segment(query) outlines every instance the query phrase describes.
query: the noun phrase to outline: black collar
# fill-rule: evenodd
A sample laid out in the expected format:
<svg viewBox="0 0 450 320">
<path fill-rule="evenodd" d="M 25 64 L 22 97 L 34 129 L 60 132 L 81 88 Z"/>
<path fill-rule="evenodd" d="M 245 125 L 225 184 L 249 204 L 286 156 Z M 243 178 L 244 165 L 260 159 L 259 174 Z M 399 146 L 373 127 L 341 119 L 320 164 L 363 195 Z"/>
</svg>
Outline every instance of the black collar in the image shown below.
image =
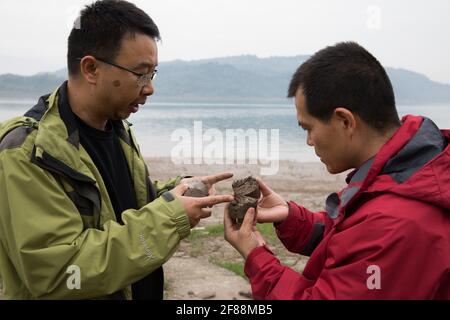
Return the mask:
<svg viewBox="0 0 450 320">
<path fill-rule="evenodd" d="M 58 91 L 58 107 L 60 116 L 67 128 L 68 134 L 68 142 L 75 146 L 77 148 L 79 148 L 79 143 L 80 143 L 78 122 L 76 119 L 68 100 L 67 89 L 67 81 L 65 81 L 60 87 Z M 116 121 L 111 121 L 113 129 L 118 136 L 129 145 L 132 145 L 130 137 L 125 128 L 121 120 L 114 120 Z"/>
</svg>

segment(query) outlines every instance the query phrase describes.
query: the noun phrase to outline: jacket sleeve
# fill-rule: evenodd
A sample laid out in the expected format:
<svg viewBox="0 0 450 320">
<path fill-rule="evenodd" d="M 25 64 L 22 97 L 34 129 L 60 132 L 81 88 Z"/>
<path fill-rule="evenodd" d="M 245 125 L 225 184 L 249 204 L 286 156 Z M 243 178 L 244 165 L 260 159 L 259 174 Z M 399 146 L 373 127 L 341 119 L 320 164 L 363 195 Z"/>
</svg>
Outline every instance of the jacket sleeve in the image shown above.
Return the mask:
<svg viewBox="0 0 450 320">
<path fill-rule="evenodd" d="M 325 212 L 314 213 L 301 206 L 298 205 L 294 202 L 289 202 L 289 213 L 287 219 L 280 224 L 276 225 L 276 231 L 279 238 L 284 245 L 289 251 L 309 256 L 321 240 L 322 240 L 324 232 L 324 218 Z"/>
<path fill-rule="evenodd" d="M 245 266 L 245 273 L 250 278 L 254 299 L 400 299 L 430 299 L 427 293 L 435 291 L 432 286 L 439 282 L 439 276 L 431 281 L 428 275 L 433 268 L 433 252 L 429 247 L 429 240 L 422 237 L 420 227 L 407 221 L 399 221 L 393 215 L 389 216 L 379 213 L 371 215 L 356 228 L 349 228 L 332 236 L 324 250 L 324 265 L 307 265 L 302 275 L 283 265 L 266 247 L 259 247 L 253 250 L 247 258 Z"/>
<path fill-rule="evenodd" d="M 22 149 L 2 151 L 0 163 L 0 225 L 3 244 L 18 276 L 34 298 L 45 299 L 86 299 L 104 296 L 118 291 L 150 273 L 164 263 L 174 252 L 180 240 L 188 235 L 190 231 L 188 218 L 179 200 L 175 199 L 168 202 L 162 197 L 155 200 L 139 210 L 127 210 L 122 214 L 124 226 L 110 220 L 103 225 L 103 230 L 91 229 L 83 230 L 83 224 L 79 212 L 58 183 L 50 173 L 31 163 Z M 75 267 L 79 270 L 81 287 L 77 289 L 69 289 L 68 283 Z"/>
<path fill-rule="evenodd" d="M 154 189 L 158 198 L 163 193 L 172 189 L 179 184 L 182 178 L 181 176 L 177 176 L 179 177 L 172 178 L 166 181 L 154 181 L 153 184 Z"/>
</svg>

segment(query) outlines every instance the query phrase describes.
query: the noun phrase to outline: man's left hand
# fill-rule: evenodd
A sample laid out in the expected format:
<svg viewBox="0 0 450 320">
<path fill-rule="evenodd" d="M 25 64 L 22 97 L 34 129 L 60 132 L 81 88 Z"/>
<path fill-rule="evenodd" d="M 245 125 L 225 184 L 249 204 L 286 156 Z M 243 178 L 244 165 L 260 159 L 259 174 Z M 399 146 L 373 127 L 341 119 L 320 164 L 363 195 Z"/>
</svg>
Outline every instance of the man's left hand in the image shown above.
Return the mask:
<svg viewBox="0 0 450 320">
<path fill-rule="evenodd" d="M 253 208 L 248 209 L 242 224 L 240 228 L 235 224 L 233 222 L 230 216 L 229 217 L 228 204 L 225 209 L 224 216 L 224 232 L 225 240 L 227 241 L 246 259 L 252 250 L 260 246 L 265 245 L 265 241 L 258 229 L 256 228 L 255 209 Z"/>
</svg>

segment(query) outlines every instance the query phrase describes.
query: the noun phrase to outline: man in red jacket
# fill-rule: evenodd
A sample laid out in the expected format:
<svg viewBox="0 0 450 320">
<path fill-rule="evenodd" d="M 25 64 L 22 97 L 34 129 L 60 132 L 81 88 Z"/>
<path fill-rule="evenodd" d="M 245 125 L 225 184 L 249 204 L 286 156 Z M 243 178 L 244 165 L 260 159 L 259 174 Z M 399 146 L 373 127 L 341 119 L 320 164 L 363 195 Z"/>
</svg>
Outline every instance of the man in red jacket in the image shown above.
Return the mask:
<svg viewBox="0 0 450 320">
<path fill-rule="evenodd" d="M 400 121 L 397 114 L 392 86 L 384 69 L 373 56 L 358 44 L 350 42 L 328 47 L 316 53 L 296 71 L 290 84 L 289 97 L 294 97 L 299 125 L 307 131 L 307 142 L 333 175 L 353 168 L 347 179 L 348 187 L 327 197 L 325 211 L 314 213 L 293 202 L 286 202 L 259 179 L 262 195 L 257 208 L 257 222 L 274 222 L 279 239 L 290 251 L 311 256 L 302 274 L 280 264 L 254 226 L 255 212 L 249 209 L 240 230 L 233 224 L 226 209 L 225 216 L 225 238 L 245 257 L 245 272 L 250 280 L 255 299 L 450 299 L 450 159 L 450 130 L 440 131 L 432 121 L 424 117 L 406 116 Z"/>
</svg>

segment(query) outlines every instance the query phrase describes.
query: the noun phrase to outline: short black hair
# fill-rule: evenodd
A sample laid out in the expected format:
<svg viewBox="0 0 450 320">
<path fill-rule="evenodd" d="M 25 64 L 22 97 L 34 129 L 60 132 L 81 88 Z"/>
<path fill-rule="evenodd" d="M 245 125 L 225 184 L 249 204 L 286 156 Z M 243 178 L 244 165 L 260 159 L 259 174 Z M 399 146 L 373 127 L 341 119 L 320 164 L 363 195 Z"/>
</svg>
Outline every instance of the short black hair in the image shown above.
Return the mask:
<svg viewBox="0 0 450 320">
<path fill-rule="evenodd" d="M 78 59 L 88 55 L 92 55 L 100 57 L 104 59 L 113 60 L 118 54 L 124 36 L 139 33 L 147 35 L 156 40 L 160 40 L 160 35 L 158 27 L 154 22 L 145 12 L 129 2 L 121 0 L 101 0 L 86 6 L 81 12 L 68 38 L 68 51 L 67 58 L 69 75 L 77 75 L 80 70 Z"/>
<path fill-rule="evenodd" d="M 299 67 L 292 77 L 288 91 L 288 97 L 294 97 L 298 89 L 302 88 L 308 113 L 324 122 L 328 122 L 337 107 L 345 107 L 357 115 L 368 125 L 380 132 L 399 126 L 400 122 L 396 108 L 392 85 L 385 70 L 376 58 L 360 45 L 354 42 L 341 42 L 333 46 L 329 46 L 317 52 Z"/>
</svg>

